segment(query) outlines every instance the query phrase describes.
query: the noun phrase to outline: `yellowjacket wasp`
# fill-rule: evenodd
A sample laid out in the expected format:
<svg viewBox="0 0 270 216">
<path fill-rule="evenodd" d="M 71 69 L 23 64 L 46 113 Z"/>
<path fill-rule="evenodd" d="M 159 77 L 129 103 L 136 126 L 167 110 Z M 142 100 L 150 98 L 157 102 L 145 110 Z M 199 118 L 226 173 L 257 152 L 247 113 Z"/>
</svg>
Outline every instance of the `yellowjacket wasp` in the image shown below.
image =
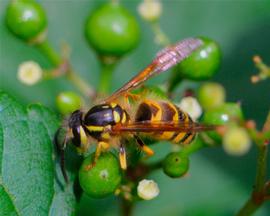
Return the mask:
<svg viewBox="0 0 270 216">
<path fill-rule="evenodd" d="M 151 99 L 146 97 L 141 100 L 137 98 L 137 105 L 131 107 L 127 99 L 133 95 L 129 92 L 138 87 L 152 76 L 166 71 L 173 66 L 182 61 L 203 44 L 202 40 L 195 38 L 188 38 L 179 42 L 160 51 L 150 64 L 110 96 L 91 108 L 85 113 L 78 109 L 72 113 L 68 121 L 68 129 L 63 143 L 60 147 L 62 153 L 61 168 L 66 181 L 67 177 L 64 167 L 64 150 L 68 141 L 71 140 L 80 152 L 87 152 L 92 138 L 96 141 L 97 145 L 93 162 L 89 164 L 88 169 L 94 166 L 101 152 L 111 147 L 114 142 L 119 149 L 119 153 L 120 165 L 123 170 L 127 168 L 125 147 L 121 141 L 122 137 L 134 138 L 142 150 L 148 155 L 153 155 L 154 153 L 143 141 L 140 137 L 142 135 L 151 137 L 157 140 L 166 140 L 175 143 L 189 144 L 194 138 L 196 133 L 202 131 L 215 129 L 215 126 L 199 124 L 194 122 L 187 113 L 182 111 L 179 107 L 167 100 Z"/>
</svg>

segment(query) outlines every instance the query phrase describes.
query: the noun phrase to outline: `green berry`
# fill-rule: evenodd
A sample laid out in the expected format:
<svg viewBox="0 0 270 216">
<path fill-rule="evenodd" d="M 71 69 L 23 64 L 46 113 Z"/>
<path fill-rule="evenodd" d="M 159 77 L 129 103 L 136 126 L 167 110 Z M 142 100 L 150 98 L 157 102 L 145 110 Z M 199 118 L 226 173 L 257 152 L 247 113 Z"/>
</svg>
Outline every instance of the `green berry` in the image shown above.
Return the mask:
<svg viewBox="0 0 270 216">
<path fill-rule="evenodd" d="M 111 152 L 107 152 L 101 154 L 96 163 L 90 170 L 87 170 L 87 167 L 93 163 L 94 153 L 87 157 L 83 162 L 79 171 L 79 181 L 82 188 L 86 194 L 92 197 L 97 198 L 102 198 L 107 196 L 113 193 L 118 187 L 121 181 L 121 171 L 118 160 Z"/>
<path fill-rule="evenodd" d="M 47 26 L 47 20 L 45 12 L 41 6 L 37 3 L 35 1 L 29 0 L 14 0 L 12 1 L 11 1 L 7 8 L 6 15 L 6 23 L 10 31 L 17 36 L 22 39 L 28 41 L 33 40 L 40 36 L 46 30 Z"/>
<path fill-rule="evenodd" d="M 123 55 L 129 52 L 136 47 L 137 43 L 138 44 L 140 33 L 138 24 L 134 16 L 122 6 L 116 3 L 107 3 L 97 9 L 91 14 L 87 20 L 85 28 L 86 36 L 89 43 L 100 55 L 105 56 L 114 56 L 118 57 Z"/>
<path fill-rule="evenodd" d="M 187 173 L 187 172 L 189 168 L 189 159 L 187 154 L 180 152 L 172 152 L 174 153 L 169 153 L 166 157 L 163 162 L 163 169 L 164 173 L 173 178 L 181 177 L 182 176 Z"/>
<path fill-rule="evenodd" d="M 203 122 L 206 124 L 222 125 L 239 121 L 243 121 L 243 114 L 240 105 L 236 103 L 224 103 L 224 104 L 218 107 L 216 107 L 210 110 L 208 110 L 204 113 Z M 207 132 L 207 133 L 210 137 L 211 138 L 218 142 L 221 142 L 221 136 L 215 132 L 213 131 L 211 132 Z"/>
<path fill-rule="evenodd" d="M 58 95 L 56 99 L 56 105 L 59 111 L 64 115 L 70 114 L 71 113 L 76 110 L 80 109 L 82 105 L 82 101 L 80 97 L 76 93 L 67 91 L 69 92 L 63 92 Z"/>
<path fill-rule="evenodd" d="M 244 128 L 238 127 L 230 127 L 225 133 L 223 137 L 223 147 L 226 152 L 231 155 L 238 156 L 240 156 L 246 154 L 249 150 L 251 146 L 251 140 L 247 132 Z"/>
<path fill-rule="evenodd" d="M 201 85 L 198 91 L 198 98 L 200 103 L 203 108 L 207 110 L 213 108 L 220 106 L 225 102 L 225 99 L 226 95 L 224 87 L 218 83 L 212 82 L 208 82 Z"/>
<path fill-rule="evenodd" d="M 215 41 L 205 38 L 199 38 L 203 41 L 203 45 L 195 51 L 186 59 L 178 65 L 179 67 L 179 72 L 181 77 L 194 80 L 205 80 L 211 78 L 217 71 L 220 65 L 221 61 L 221 52 L 219 47 Z"/>
</svg>

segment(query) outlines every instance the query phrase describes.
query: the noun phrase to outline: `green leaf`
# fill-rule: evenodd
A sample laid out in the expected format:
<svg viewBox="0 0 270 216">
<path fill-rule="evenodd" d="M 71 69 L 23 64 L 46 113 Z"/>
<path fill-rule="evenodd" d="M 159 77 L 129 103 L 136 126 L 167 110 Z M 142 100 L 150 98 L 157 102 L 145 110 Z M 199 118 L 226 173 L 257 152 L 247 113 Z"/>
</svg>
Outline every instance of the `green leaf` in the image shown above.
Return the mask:
<svg viewBox="0 0 270 216">
<path fill-rule="evenodd" d="M 34 215 L 70 215 L 74 212 L 75 204 L 75 199 L 72 190 L 71 185 L 66 186 L 62 181 L 61 173 L 57 172 L 58 179 L 55 178 L 54 146 L 52 142 L 55 132 L 59 126 L 59 120 L 54 113 L 40 105 L 31 105 L 26 109 L 5 93 L 0 91 L 0 207 L 0 215 L 25 215 L 29 216 Z"/>
<path fill-rule="evenodd" d="M 74 185 L 70 184 L 63 190 L 61 186 L 60 188 L 60 185 L 56 183 L 55 186 L 55 192 L 56 192 L 51 206 L 49 215 L 52 216 L 61 216 L 74 215 L 75 213 L 75 200 L 73 190 L 73 186 Z"/>
<path fill-rule="evenodd" d="M 2 185 L 0 185 L 0 204 L 1 206 L 0 211 L 0 215 L 4 215 L 17 216 L 18 214 L 17 210 L 16 210 L 11 198 L 8 193 Z"/>
</svg>

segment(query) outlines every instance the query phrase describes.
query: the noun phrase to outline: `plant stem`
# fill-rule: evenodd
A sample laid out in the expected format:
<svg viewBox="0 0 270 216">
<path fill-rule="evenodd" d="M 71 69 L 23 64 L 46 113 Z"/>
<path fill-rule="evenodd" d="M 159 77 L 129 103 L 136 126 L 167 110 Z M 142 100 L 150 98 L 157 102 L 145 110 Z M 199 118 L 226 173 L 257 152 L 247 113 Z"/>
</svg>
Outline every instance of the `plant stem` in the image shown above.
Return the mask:
<svg viewBox="0 0 270 216">
<path fill-rule="evenodd" d="M 132 215 L 133 207 L 134 207 L 133 202 L 129 201 L 122 197 L 121 198 L 121 212 L 122 216 L 128 216 Z"/>
<path fill-rule="evenodd" d="M 155 35 L 156 42 L 162 46 L 166 46 L 170 45 L 170 41 L 166 34 L 165 34 L 161 28 L 159 22 L 157 21 L 153 21 L 155 22 L 151 22 L 151 26 L 153 31 Z"/>
<path fill-rule="evenodd" d="M 259 205 L 254 203 L 254 202 L 253 198 L 250 198 L 244 205 L 236 215 L 237 216 L 246 216 L 251 215 L 261 206 Z"/>
<path fill-rule="evenodd" d="M 259 56 L 254 56 L 253 60 L 255 64 L 255 66 L 259 69 L 259 73 L 258 74 L 251 77 L 251 81 L 254 83 L 256 83 L 260 81 L 264 80 L 270 77 L 270 70 L 269 66 L 265 64 Z"/>
<path fill-rule="evenodd" d="M 256 193 L 260 193 L 263 191 L 266 178 L 267 159 L 267 151 L 268 149 L 266 145 L 262 145 L 258 150 L 259 151 L 258 154 L 257 167 L 257 171 L 255 183 L 254 192 Z"/>
<path fill-rule="evenodd" d="M 84 94 L 84 95 L 93 99 L 95 96 L 95 91 L 83 80 L 77 74 L 74 70 L 69 70 L 69 71 L 66 76 L 66 78 Z"/>
<path fill-rule="evenodd" d="M 54 66 L 59 66 L 61 63 L 61 59 L 59 55 L 55 51 L 47 40 L 45 40 L 45 41 L 36 45 L 36 46 L 49 60 Z"/>
<path fill-rule="evenodd" d="M 44 54 L 55 67 L 57 67 L 57 70 L 53 71 L 56 73 L 46 74 L 45 77 L 49 78 L 53 78 L 64 75 L 83 95 L 87 97 L 94 98 L 95 96 L 95 92 L 91 86 L 86 83 L 83 79 L 81 79 L 69 64 L 69 62 L 65 61 L 60 56 L 52 47 L 48 41 L 47 40 L 35 46 Z"/>
<path fill-rule="evenodd" d="M 254 139 L 257 145 L 258 149 L 258 153 L 256 173 L 255 183 L 253 192 L 251 196 L 248 200 L 236 215 L 239 216 L 246 216 L 251 215 L 262 205 L 265 200 L 265 190 L 266 180 L 267 162 L 268 144 L 265 143 L 265 140 L 259 139 L 259 134 L 257 134 L 257 135 Z M 268 133 L 270 128 L 270 111 L 264 125 L 262 132 Z"/>
<path fill-rule="evenodd" d="M 254 190 L 251 196 L 248 200 L 236 215 L 239 216 L 246 216 L 251 215 L 263 204 L 264 198 L 264 188 L 266 175 L 267 155 L 267 147 L 268 146 L 264 145 L 260 147 L 259 148 L 257 163 L 257 171 L 255 183 Z"/>
<path fill-rule="evenodd" d="M 110 90 L 112 81 L 112 77 L 114 69 L 115 69 L 116 63 L 109 63 L 101 62 L 100 82 L 98 88 L 98 92 L 104 94 L 108 94 Z"/>
</svg>

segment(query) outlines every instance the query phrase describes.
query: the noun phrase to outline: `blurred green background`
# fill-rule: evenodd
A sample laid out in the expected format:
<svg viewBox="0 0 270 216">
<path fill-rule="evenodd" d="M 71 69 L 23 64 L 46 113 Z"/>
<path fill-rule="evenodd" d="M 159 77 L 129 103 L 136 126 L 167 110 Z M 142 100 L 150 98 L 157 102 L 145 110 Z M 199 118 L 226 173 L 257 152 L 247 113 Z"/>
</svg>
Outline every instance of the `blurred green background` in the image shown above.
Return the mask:
<svg viewBox="0 0 270 216">
<path fill-rule="evenodd" d="M 270 80 L 254 85 L 250 84 L 250 76 L 256 72 L 252 60 L 253 54 L 259 54 L 266 62 L 270 63 L 269 55 L 270 51 L 270 1 L 190 1 L 164 0 L 161 21 L 161 26 L 173 42 L 191 36 L 206 36 L 219 42 L 223 55 L 222 67 L 213 80 L 220 82 L 224 85 L 227 91 L 228 101 L 240 101 L 246 117 L 255 119 L 261 126 L 270 107 Z M 182 179 L 171 179 L 159 171 L 148 177 L 156 180 L 160 187 L 161 194 L 152 201 L 141 202 L 136 206 L 135 215 L 208 215 L 233 215 L 247 199 L 251 191 L 255 173 L 255 149 L 243 157 L 233 157 L 226 155 L 220 148 L 203 150 L 192 157 L 189 175 Z M 103 1 L 85 0 L 41 0 L 40 2 L 47 12 L 49 27 L 48 37 L 55 48 L 59 50 L 61 42 L 67 42 L 72 48 L 71 62 L 83 78 L 94 86 L 98 86 L 99 72 L 99 65 L 94 52 L 90 49 L 84 38 L 84 26 L 85 20 L 90 11 L 100 5 Z M 32 87 L 26 86 L 17 81 L 16 75 L 18 66 L 22 61 L 33 60 L 40 63 L 44 68 L 50 68 L 49 62 L 33 47 L 27 45 L 9 33 L 4 24 L 5 9 L 8 1 L 0 0 L 0 87 L 24 104 L 39 102 L 55 110 L 55 97 L 60 91 L 72 89 L 65 79 L 44 82 Z M 138 15 L 136 9 L 139 1 L 123 1 L 122 2 L 137 18 L 141 28 L 141 42 L 137 49 L 123 59 L 117 68 L 113 80 L 113 89 L 117 88 L 148 63 L 160 48 L 153 41 L 153 35 L 148 24 L 142 21 Z M 84 196 L 79 208 L 78 215 L 115 215 L 119 213 L 117 198 L 112 197 L 102 200 L 93 200 Z M 157 155 L 151 160 L 155 160 L 166 155 L 170 147 L 164 144 L 158 144 L 155 148 Z M 153 79 L 149 83 L 162 83 L 169 74 L 164 74 Z M 270 209 L 266 205 L 255 215 L 270 215 Z"/>
</svg>

